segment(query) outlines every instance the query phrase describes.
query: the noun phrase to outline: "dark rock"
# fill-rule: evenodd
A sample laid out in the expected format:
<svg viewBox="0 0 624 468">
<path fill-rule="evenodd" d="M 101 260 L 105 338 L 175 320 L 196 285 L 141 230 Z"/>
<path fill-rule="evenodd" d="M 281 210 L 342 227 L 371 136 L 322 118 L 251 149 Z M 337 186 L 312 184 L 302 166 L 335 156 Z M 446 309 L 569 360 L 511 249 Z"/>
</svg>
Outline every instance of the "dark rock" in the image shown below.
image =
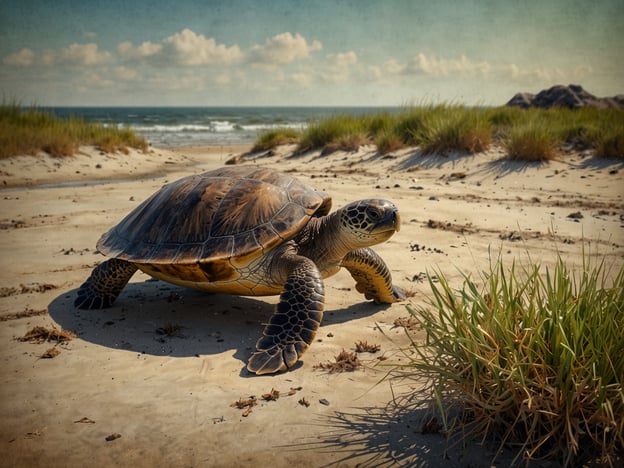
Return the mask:
<svg viewBox="0 0 624 468">
<path fill-rule="evenodd" d="M 532 104 L 535 95 L 530 93 L 518 93 L 513 96 L 511 100 L 505 105 L 509 106 L 513 106 L 523 108 L 529 108 Z"/>
<path fill-rule="evenodd" d="M 518 93 L 505 105 L 523 108 L 534 107 L 542 108 L 561 107 L 573 109 L 585 107 L 592 107 L 602 109 L 611 108 L 624 109 L 624 95 L 617 95 L 613 97 L 598 98 L 585 90 L 579 85 L 570 84 L 569 86 L 557 85 L 542 91 L 535 95 L 528 93 Z"/>
</svg>

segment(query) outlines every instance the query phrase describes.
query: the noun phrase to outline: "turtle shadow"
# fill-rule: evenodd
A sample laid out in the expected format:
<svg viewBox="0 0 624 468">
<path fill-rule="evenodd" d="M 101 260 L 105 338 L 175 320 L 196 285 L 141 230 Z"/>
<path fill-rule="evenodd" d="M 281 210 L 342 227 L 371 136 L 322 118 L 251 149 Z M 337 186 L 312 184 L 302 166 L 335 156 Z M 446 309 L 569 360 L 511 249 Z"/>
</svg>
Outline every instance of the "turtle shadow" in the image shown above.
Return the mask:
<svg viewBox="0 0 624 468">
<path fill-rule="evenodd" d="M 58 326 L 76 333 L 80 339 L 107 348 L 130 351 L 154 356 L 185 357 L 220 354 L 235 349 L 233 356 L 245 366 L 278 300 L 277 296 L 258 298 L 221 294 L 211 294 L 184 288 L 159 281 L 148 280 L 141 282 L 133 282 L 126 286 L 113 306 L 107 309 L 85 310 L 75 308 L 73 303 L 77 293 L 77 288 L 57 296 L 48 306 L 48 313 Z M 336 324 L 373 314 L 383 308 L 368 302 L 354 304 L 341 310 L 326 310 L 322 325 Z M 251 375 L 243 368 L 240 376 Z"/>
</svg>

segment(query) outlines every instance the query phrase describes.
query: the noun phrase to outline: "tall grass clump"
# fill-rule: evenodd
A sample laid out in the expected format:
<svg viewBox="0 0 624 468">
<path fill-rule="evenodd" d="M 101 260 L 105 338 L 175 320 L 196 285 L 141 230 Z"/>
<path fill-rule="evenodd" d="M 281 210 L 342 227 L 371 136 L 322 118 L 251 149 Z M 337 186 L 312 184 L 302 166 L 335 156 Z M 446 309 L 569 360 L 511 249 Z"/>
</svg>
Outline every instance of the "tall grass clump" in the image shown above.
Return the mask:
<svg viewBox="0 0 624 468">
<path fill-rule="evenodd" d="M 624 124 L 620 124 L 604 130 L 596 135 L 593 141 L 596 152 L 596 156 L 607 158 L 615 158 L 624 159 Z"/>
<path fill-rule="evenodd" d="M 301 131 L 291 128 L 285 127 L 283 128 L 277 128 L 264 131 L 259 134 L 251 150 L 252 152 L 272 149 L 280 145 L 291 144 L 298 143 L 301 137 Z"/>
<path fill-rule="evenodd" d="M 41 151 L 46 152 L 54 156 L 69 156 L 74 154 L 81 145 L 89 145 L 98 147 L 107 152 L 114 152 L 119 151 L 127 153 L 129 147 L 140 149 L 146 151 L 148 147 L 146 140 L 138 136 L 130 128 L 107 127 L 100 123 L 88 122 L 83 119 L 76 118 L 60 119 L 49 113 L 34 107 L 24 108 L 16 104 L 0 104 L 0 158 L 4 158 L 19 155 L 35 155 Z"/>
<path fill-rule="evenodd" d="M 299 152 L 303 152 L 314 149 L 323 148 L 329 151 L 343 150 L 346 151 L 355 151 L 362 145 L 368 143 L 368 133 L 364 119 L 346 115 L 334 115 L 310 124 L 302 133 L 297 150 Z"/>
<path fill-rule="evenodd" d="M 523 123 L 515 124 L 509 129 L 508 134 L 503 140 L 503 145 L 510 160 L 530 161 L 534 161 L 538 162 L 551 160 L 555 158 L 557 154 L 557 137 L 555 132 L 545 124 L 544 119 L 533 119 Z"/>
<path fill-rule="evenodd" d="M 624 267 L 613 273 L 602 262 L 593 266 L 586 258 L 579 274 L 571 271 L 560 258 L 553 269 L 546 269 L 544 274 L 536 263 L 518 269 L 514 263 L 506 270 L 500 256 L 481 277 L 484 286 L 480 287 L 471 277 L 465 275 L 461 290 L 454 290 L 442 274 L 438 274 L 439 284 L 428 278 L 433 295 L 428 306 L 409 310 L 427 335 L 423 343 L 412 342 L 410 362 L 397 369 L 397 376 L 427 379 L 427 393 L 431 396 L 447 430 L 495 439 L 518 450 L 516 460 L 543 458 L 562 461 L 564 466 L 578 466 L 590 460 L 615 465 L 624 447 Z"/>
<path fill-rule="evenodd" d="M 427 115 L 423 126 L 414 133 L 413 138 L 420 143 L 424 154 L 438 153 L 443 155 L 452 152 L 461 152 L 474 153 L 487 150 L 490 146 L 492 132 L 490 123 L 482 110 L 475 108 L 470 109 L 459 106 L 445 106 Z"/>
</svg>

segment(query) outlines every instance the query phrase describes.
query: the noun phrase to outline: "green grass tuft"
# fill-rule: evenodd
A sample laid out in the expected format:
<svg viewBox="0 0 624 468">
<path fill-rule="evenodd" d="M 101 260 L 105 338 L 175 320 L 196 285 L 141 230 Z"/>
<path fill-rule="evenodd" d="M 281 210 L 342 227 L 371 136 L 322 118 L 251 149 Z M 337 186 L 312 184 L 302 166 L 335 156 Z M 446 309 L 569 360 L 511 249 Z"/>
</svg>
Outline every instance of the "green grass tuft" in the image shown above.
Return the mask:
<svg viewBox="0 0 624 468">
<path fill-rule="evenodd" d="M 145 151 L 149 148 L 147 142 L 144 138 L 138 137 L 130 128 L 107 127 L 101 124 L 89 122 L 76 118 L 60 119 L 50 113 L 34 108 L 24 108 L 16 104 L 1 104 L 0 109 L 0 159 L 18 155 L 35 155 L 42 151 L 46 152 L 54 156 L 72 156 L 81 145 L 88 145 L 95 146 L 107 152 L 115 152 L 120 151 L 127 154 L 129 147 Z"/>
<path fill-rule="evenodd" d="M 291 128 L 278 128 L 267 130 L 261 133 L 256 140 L 254 145 L 251 150 L 252 152 L 269 150 L 281 145 L 298 143 L 301 137 L 301 132 Z"/>
<path fill-rule="evenodd" d="M 333 149 L 344 148 L 349 151 L 358 150 L 355 146 L 366 140 L 367 136 L 364 119 L 362 119 L 347 115 L 335 115 L 311 124 L 303 131 L 298 147 L 297 151 L 301 153 L 309 150 L 328 147 L 329 150 Z"/>
<path fill-rule="evenodd" d="M 504 146 L 507 152 L 507 156 L 510 160 L 533 161 L 545 161 L 554 159 L 557 153 L 556 148 L 557 138 L 550 129 L 540 120 L 534 120 L 518 126 L 512 126 L 507 137 L 504 139 Z"/>
<path fill-rule="evenodd" d="M 452 152 L 476 153 L 487 150 L 491 142 L 491 129 L 490 124 L 483 111 L 479 109 L 468 109 L 461 107 L 456 106 L 440 108 L 437 112 L 428 114 L 424 124 L 414 135 L 414 140 L 420 143 L 425 154 L 437 153 L 442 155 Z"/>
<path fill-rule="evenodd" d="M 464 276 L 463 288 L 454 291 L 443 274 L 438 273 L 439 284 L 428 278 L 433 295 L 427 308 L 408 309 L 427 335 L 424 344 L 413 342 L 408 355 L 409 363 L 396 369 L 396 377 L 427 380 L 427 392 L 432 398 L 447 430 L 496 439 L 518 449 L 518 455 L 528 459 L 543 457 L 563 462 L 563 466 L 579 466 L 586 461 L 599 460 L 612 464 L 624 448 L 624 299 L 624 266 L 612 275 L 603 262 L 592 266 L 587 259 L 578 275 L 559 259 L 554 269 L 543 272 L 536 263 L 519 269 L 514 263 L 508 270 L 499 257 L 481 277 L 482 288 L 470 276 Z"/>
</svg>

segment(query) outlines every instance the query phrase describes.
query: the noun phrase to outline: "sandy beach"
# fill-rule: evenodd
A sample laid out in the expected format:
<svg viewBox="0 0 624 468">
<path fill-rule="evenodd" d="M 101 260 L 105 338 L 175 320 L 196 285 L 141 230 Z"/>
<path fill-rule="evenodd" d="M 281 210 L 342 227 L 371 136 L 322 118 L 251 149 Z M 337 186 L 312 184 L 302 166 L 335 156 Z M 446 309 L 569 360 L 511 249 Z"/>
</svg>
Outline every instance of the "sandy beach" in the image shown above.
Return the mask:
<svg viewBox="0 0 624 468">
<path fill-rule="evenodd" d="M 273 376 L 253 376 L 244 367 L 278 298 L 210 295 L 173 286 L 137 273 L 111 309 L 85 312 L 72 307 L 77 289 L 103 257 L 94 248 L 99 237 L 168 180 L 217 168 L 249 147 L 188 148 L 112 155 L 86 148 L 74 157 L 58 159 L 43 155 L 0 160 L 0 341 L 2 360 L 1 382 L 0 467 L 112 466 L 336 466 L 489 466 L 494 450 L 476 443 L 447 449 L 441 434 L 422 434 L 420 417 L 392 405 L 393 398 L 421 388 L 418 380 L 393 385 L 385 379 L 390 363 L 406 362 L 400 351 L 410 342 L 396 320 L 409 316 L 405 305 L 425 306 L 429 291 L 424 272 L 443 272 L 454 287 L 461 288 L 461 272 L 478 275 L 499 252 L 507 262 L 532 260 L 552 268 L 558 252 L 569 266 L 582 265 L 584 251 L 620 266 L 624 261 L 624 162 L 597 158 L 585 153 L 568 153 L 544 165 L 506 161 L 502 150 L 495 148 L 477 155 L 423 156 L 412 148 L 381 156 L 372 145 L 351 153 L 293 155 L 293 146 L 242 158 L 240 163 L 279 168 L 332 195 L 334 208 L 360 198 L 386 198 L 395 202 L 401 212 L 401 231 L 375 249 L 391 268 L 394 282 L 412 294 L 406 302 L 381 307 L 365 300 L 355 289 L 352 279 L 346 271 L 326 280 L 326 310 L 317 339 L 293 370 Z M 314 367 L 331 360 L 343 350 L 353 351 L 357 341 L 380 345 L 379 352 L 358 354 L 365 366 L 352 372 L 330 372 Z M 17 340 L 36 326 L 69 330 L 77 337 L 58 346 L 55 358 L 41 358 L 55 343 L 30 343 Z M 235 402 L 254 396 L 259 400 L 250 413 L 236 407 Z M 501 454 L 496 466 L 507 466 L 511 450 Z M 273 390 L 279 391 L 279 399 L 262 399 Z"/>
</svg>

